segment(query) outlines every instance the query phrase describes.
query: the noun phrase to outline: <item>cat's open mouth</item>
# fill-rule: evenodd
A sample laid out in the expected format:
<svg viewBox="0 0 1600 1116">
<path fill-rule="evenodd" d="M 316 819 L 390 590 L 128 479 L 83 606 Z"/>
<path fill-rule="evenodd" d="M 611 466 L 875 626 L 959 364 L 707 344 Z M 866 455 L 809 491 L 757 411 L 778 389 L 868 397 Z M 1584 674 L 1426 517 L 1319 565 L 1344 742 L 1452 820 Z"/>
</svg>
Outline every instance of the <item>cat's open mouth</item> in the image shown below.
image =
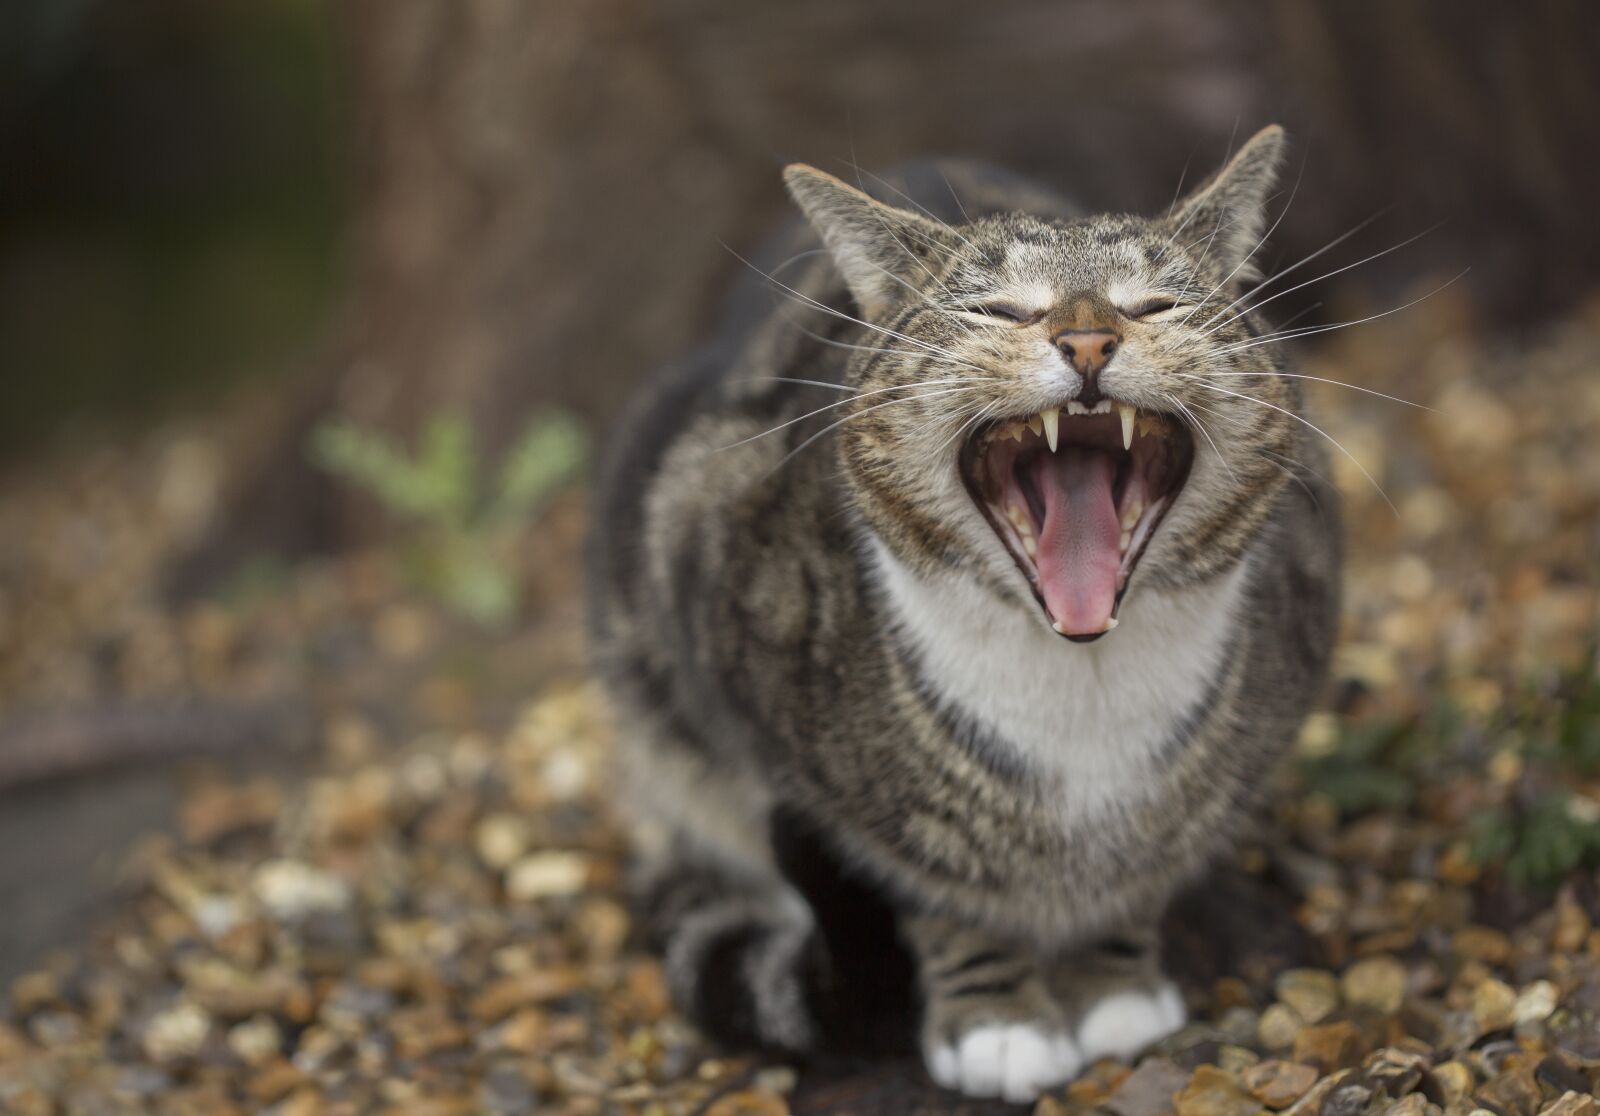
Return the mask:
<svg viewBox="0 0 1600 1116">
<path fill-rule="evenodd" d="M 960 469 L 971 495 L 1026 576 L 1056 631 L 1074 640 L 1089 641 L 1116 627 L 1116 614 L 1129 579 L 1150 540 L 1187 478 L 1194 446 L 1186 427 L 1166 416 L 1103 400 L 1090 409 L 1075 402 L 1023 418 L 1003 420 L 976 432 L 961 452 Z"/>
</svg>

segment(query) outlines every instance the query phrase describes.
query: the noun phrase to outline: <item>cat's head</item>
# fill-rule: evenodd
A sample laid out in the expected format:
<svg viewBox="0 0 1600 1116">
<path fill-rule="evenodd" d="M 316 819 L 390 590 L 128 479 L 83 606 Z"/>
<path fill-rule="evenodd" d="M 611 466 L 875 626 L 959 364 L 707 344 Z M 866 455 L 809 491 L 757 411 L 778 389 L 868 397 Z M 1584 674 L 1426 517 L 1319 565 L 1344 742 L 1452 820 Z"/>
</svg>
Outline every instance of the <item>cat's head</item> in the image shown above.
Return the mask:
<svg viewBox="0 0 1600 1116">
<path fill-rule="evenodd" d="M 896 558 L 921 576 L 972 576 L 1070 639 L 1093 639 L 1113 628 L 1124 594 L 1142 585 L 1191 586 L 1233 566 L 1262 529 L 1287 476 L 1300 424 L 1297 381 L 1279 374 L 1271 345 L 1251 344 L 1259 331 L 1237 301 L 1250 278 L 1284 142 L 1282 130 L 1272 126 L 1255 135 L 1221 171 L 1160 217 L 1102 216 L 1064 223 L 1011 212 L 953 226 L 879 201 L 806 165 L 787 168 L 785 180 L 842 272 L 865 322 L 850 372 L 856 394 L 838 436 L 846 476 L 865 519 Z"/>
</svg>

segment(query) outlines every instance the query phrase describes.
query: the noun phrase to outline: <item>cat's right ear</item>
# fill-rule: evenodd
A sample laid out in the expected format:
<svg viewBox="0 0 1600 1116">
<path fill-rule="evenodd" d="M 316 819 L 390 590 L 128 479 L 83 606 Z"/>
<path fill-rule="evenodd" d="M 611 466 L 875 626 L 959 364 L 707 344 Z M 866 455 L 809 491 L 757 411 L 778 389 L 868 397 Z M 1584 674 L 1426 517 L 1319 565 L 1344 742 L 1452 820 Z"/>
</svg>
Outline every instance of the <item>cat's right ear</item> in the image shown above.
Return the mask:
<svg viewBox="0 0 1600 1116">
<path fill-rule="evenodd" d="M 784 180 L 792 197 L 821 237 L 866 318 L 878 317 L 908 294 L 908 286 L 918 277 L 924 277 L 944 264 L 948 250 L 942 226 L 916 214 L 884 204 L 831 175 L 804 164 L 793 164 L 784 169 Z"/>
</svg>

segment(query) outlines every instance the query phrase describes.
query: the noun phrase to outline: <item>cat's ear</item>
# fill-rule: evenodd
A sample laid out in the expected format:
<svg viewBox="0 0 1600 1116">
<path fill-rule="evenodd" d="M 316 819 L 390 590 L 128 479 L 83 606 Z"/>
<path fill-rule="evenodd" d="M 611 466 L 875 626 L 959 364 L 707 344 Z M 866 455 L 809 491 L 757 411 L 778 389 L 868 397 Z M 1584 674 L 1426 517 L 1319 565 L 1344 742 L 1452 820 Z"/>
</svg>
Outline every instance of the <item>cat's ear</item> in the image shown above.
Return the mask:
<svg viewBox="0 0 1600 1116">
<path fill-rule="evenodd" d="M 784 169 L 784 180 L 791 195 L 821 237 L 861 309 L 868 318 L 876 317 L 909 294 L 908 285 L 942 265 L 947 248 L 942 226 L 916 214 L 884 204 L 831 175 L 804 164 L 793 164 Z"/>
<path fill-rule="evenodd" d="M 1179 237 L 1199 254 L 1203 253 L 1222 272 L 1240 280 L 1259 277 L 1246 260 L 1260 245 L 1265 225 L 1267 198 L 1276 183 L 1287 140 L 1281 125 L 1268 125 L 1250 138 L 1224 168 L 1179 203 L 1169 221 Z"/>
</svg>

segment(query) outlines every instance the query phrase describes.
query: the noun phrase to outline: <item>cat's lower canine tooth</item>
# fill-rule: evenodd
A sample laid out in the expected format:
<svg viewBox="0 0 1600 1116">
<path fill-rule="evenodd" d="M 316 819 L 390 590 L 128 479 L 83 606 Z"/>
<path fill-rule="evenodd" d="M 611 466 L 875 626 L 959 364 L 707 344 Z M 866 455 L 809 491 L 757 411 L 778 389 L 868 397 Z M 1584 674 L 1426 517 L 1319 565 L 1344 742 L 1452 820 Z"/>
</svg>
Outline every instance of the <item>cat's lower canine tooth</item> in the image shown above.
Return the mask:
<svg viewBox="0 0 1600 1116">
<path fill-rule="evenodd" d="M 1117 404 L 1120 413 L 1124 450 L 1131 450 L 1135 421 L 1137 414 L 1137 409 L 1128 404 Z"/>
<path fill-rule="evenodd" d="M 1050 450 L 1053 454 L 1057 449 L 1059 434 L 1059 408 L 1051 407 L 1040 412 L 1038 417 L 1042 420 L 1045 436 Z"/>
</svg>

